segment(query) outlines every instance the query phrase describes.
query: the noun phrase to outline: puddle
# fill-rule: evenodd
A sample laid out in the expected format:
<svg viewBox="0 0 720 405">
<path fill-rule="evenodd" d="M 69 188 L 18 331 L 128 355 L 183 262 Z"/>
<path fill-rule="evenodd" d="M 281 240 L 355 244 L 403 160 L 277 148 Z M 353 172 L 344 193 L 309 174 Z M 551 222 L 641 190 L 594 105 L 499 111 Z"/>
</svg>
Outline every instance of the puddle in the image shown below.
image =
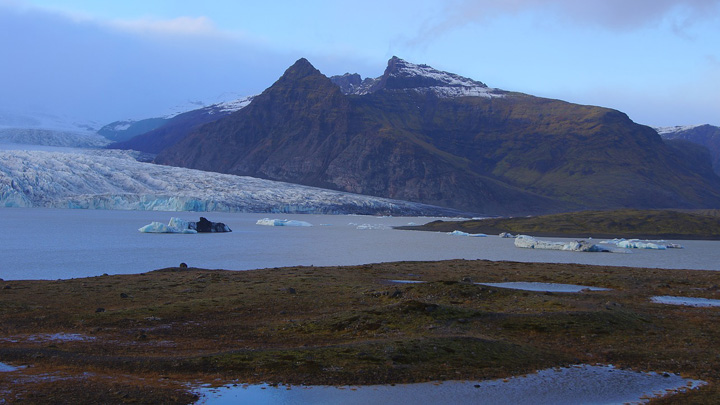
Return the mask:
<svg viewBox="0 0 720 405">
<path fill-rule="evenodd" d="M 45 334 L 39 334 L 23 336 L 16 336 L 5 338 L 0 338 L 0 340 L 10 342 L 28 341 L 31 342 L 61 342 L 84 341 L 91 341 L 96 339 L 95 337 L 78 334 L 67 333 L 59 332 L 61 333 Z"/>
<path fill-rule="evenodd" d="M 700 307 L 716 307 L 720 306 L 720 300 L 714 299 L 698 298 L 688 297 L 666 296 L 655 296 L 651 297 L 651 301 L 657 303 L 665 304 L 680 305 Z"/>
<path fill-rule="evenodd" d="M 643 403 L 647 399 L 698 387 L 707 384 L 702 381 L 686 379 L 674 374 L 647 373 L 616 369 L 612 366 L 600 366 L 580 365 L 567 368 L 546 369 L 533 374 L 505 379 L 482 381 L 454 381 L 411 384 L 356 386 L 298 386 L 238 385 L 215 388 L 202 387 L 196 391 L 202 398 L 196 403 L 210 405 L 233 404 L 355 404 L 381 403 L 464 404 L 576 404 L 580 401 L 584 403 Z"/>
<path fill-rule="evenodd" d="M 387 280 L 387 282 L 394 283 L 405 284 L 409 284 L 424 283 L 427 281 L 415 280 Z"/>
<path fill-rule="evenodd" d="M 19 370 L 19 367 L 12 366 L 8 364 L 0 362 L 0 372 L 11 372 Z"/>
<path fill-rule="evenodd" d="M 552 283 L 530 282 L 502 282 L 500 283 L 475 283 L 475 284 L 487 286 L 531 291 L 542 292 L 563 292 L 574 293 L 588 290 L 591 291 L 608 291 L 612 289 L 588 286 L 569 284 Z"/>
</svg>

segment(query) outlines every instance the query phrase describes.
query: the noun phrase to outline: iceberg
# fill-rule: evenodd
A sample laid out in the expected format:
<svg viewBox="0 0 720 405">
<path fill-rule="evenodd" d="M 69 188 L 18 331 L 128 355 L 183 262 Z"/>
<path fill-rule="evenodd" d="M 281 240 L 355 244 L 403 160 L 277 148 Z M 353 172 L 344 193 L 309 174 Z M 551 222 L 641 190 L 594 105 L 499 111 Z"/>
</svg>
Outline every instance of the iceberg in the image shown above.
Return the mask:
<svg viewBox="0 0 720 405">
<path fill-rule="evenodd" d="M 645 249 L 664 250 L 670 248 L 677 248 L 681 249 L 683 246 L 675 243 L 671 243 L 661 240 L 656 240 L 652 241 L 648 240 L 630 239 L 616 239 L 604 241 L 600 243 L 613 244 L 621 248 L 632 249 Z"/>
<path fill-rule="evenodd" d="M 610 252 L 609 249 L 581 240 L 569 242 L 556 242 L 539 240 L 531 236 L 525 235 L 520 235 L 515 238 L 515 247 L 534 249 L 556 250 L 586 252 Z"/>
<path fill-rule="evenodd" d="M 280 226 L 303 227 L 309 227 L 313 225 L 308 222 L 297 220 L 289 220 L 285 219 L 285 220 L 265 218 L 257 221 L 256 224 L 266 226 Z"/>
<path fill-rule="evenodd" d="M 143 233 L 176 233 L 187 234 L 206 233 L 231 232 L 230 228 L 222 222 L 212 222 L 203 217 L 200 217 L 200 221 L 196 222 L 184 220 L 176 217 L 172 217 L 167 225 L 163 223 L 154 221 L 138 229 Z"/>
<path fill-rule="evenodd" d="M 488 235 L 482 233 L 472 234 L 465 232 L 457 230 L 448 233 L 449 235 L 460 236 L 479 237 L 485 237 Z"/>
</svg>

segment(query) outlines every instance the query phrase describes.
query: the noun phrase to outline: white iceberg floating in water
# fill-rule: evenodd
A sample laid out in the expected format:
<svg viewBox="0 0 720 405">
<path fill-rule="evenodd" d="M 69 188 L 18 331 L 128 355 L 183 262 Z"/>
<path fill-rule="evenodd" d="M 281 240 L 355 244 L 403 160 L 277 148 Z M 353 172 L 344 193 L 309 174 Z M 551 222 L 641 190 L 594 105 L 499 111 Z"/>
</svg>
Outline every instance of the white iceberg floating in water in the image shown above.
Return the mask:
<svg viewBox="0 0 720 405">
<path fill-rule="evenodd" d="M 393 228 L 389 226 L 384 224 L 363 224 L 349 223 L 350 226 L 354 226 L 359 230 L 386 230 L 391 229 Z"/>
<path fill-rule="evenodd" d="M 472 234 L 465 232 L 457 230 L 448 233 L 449 235 L 460 236 L 479 237 L 485 237 L 488 235 L 482 233 Z"/>
<path fill-rule="evenodd" d="M 179 228 L 175 226 L 167 225 L 160 222 L 154 221 L 138 229 L 141 233 L 197 233 L 197 230 L 192 230 L 188 228 Z M 177 218 L 172 218 L 171 221 Z"/>
<path fill-rule="evenodd" d="M 314 226 L 310 223 L 305 221 L 295 220 L 289 220 L 285 219 L 285 220 L 265 218 L 257 221 L 256 224 L 266 226 L 280 226 L 303 227 L 307 227 Z"/>
<path fill-rule="evenodd" d="M 596 245 L 583 240 L 568 242 L 556 242 L 539 240 L 531 236 L 525 235 L 520 235 L 516 237 L 514 242 L 516 247 L 534 249 L 557 250 L 587 252 L 610 252 L 609 249 Z"/>
<path fill-rule="evenodd" d="M 613 244 L 621 248 L 632 249 L 645 249 L 664 250 L 670 248 L 683 248 L 683 246 L 678 244 L 666 242 L 667 241 L 660 240 L 650 241 L 652 240 L 626 239 L 616 239 L 604 241 L 600 243 L 609 244 Z"/>
<path fill-rule="evenodd" d="M 149 224 L 139 228 L 139 231 L 145 233 L 178 233 L 185 234 L 206 233 L 231 232 L 231 229 L 223 223 L 219 222 L 212 222 L 201 216 L 198 222 L 184 220 L 176 217 L 172 217 L 167 225 L 163 223 L 154 221 Z"/>
</svg>

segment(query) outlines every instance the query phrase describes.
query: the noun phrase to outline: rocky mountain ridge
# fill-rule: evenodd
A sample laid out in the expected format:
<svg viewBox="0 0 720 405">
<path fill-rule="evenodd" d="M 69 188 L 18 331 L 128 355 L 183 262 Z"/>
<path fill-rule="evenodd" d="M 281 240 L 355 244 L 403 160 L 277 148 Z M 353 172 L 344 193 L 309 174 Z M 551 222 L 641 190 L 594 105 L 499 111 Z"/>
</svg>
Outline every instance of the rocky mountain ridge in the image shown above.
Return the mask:
<svg viewBox="0 0 720 405">
<path fill-rule="evenodd" d="M 625 114 L 612 109 L 580 105 L 491 88 L 480 82 L 393 57 L 381 77 L 364 80 L 354 73 L 328 79 L 303 58 L 297 61 L 281 78 L 241 110 L 183 133 L 174 133 L 172 142 L 157 142 L 157 163 L 251 176 L 437 205 L 487 214 L 532 214 L 592 208 L 700 208 L 720 205 L 720 179 L 713 173 L 697 169 L 672 147 L 665 144 L 652 128 L 633 123 Z"/>
</svg>

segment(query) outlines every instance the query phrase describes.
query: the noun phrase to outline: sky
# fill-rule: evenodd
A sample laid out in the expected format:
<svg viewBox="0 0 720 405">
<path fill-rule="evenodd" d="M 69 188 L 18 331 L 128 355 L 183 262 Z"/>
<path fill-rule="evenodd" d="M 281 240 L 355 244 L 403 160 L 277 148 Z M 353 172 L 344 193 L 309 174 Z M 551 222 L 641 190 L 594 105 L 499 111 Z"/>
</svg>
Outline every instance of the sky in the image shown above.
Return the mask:
<svg viewBox="0 0 720 405">
<path fill-rule="evenodd" d="M 655 126 L 705 124 L 720 125 L 720 0 L 370 0 L 348 2 L 340 0 L 269 1 L 221 0 L 0 0 L 0 111 L 51 113 L 105 124 L 115 120 L 157 117 L 194 102 L 210 103 L 260 93 L 282 75 L 298 58 L 305 57 L 326 76 L 357 72 L 364 77 L 380 77 L 392 55 L 478 80 L 492 87 L 573 102 L 616 108 L 638 123 Z"/>
</svg>

